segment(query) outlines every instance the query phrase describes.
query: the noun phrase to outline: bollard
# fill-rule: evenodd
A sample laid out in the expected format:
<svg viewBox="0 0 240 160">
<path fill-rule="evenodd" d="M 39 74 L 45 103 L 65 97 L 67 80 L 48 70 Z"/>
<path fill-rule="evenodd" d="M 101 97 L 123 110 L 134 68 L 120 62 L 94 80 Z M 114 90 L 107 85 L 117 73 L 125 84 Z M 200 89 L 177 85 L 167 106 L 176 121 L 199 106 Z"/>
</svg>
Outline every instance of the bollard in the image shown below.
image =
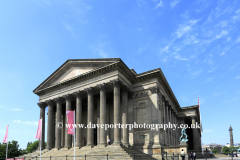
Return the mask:
<svg viewBox="0 0 240 160">
<path fill-rule="evenodd" d="M 166 153 L 166 160 L 167 160 L 167 151 Z"/>
<path fill-rule="evenodd" d="M 67 160 L 67 154 L 66 156 L 66 160 Z"/>
<path fill-rule="evenodd" d="M 107 160 L 108 160 L 108 153 L 107 155 Z"/>
<path fill-rule="evenodd" d="M 174 160 L 174 152 L 173 154 L 173 160 Z"/>
<path fill-rule="evenodd" d="M 134 156 L 134 160 L 135 160 L 135 153 L 133 151 Z"/>
<path fill-rule="evenodd" d="M 179 154 L 177 154 L 178 159 L 177 157 L 178 160 L 179 160 Z"/>
<path fill-rule="evenodd" d="M 233 151 L 231 156 L 232 158 L 232 160 L 233 160 Z"/>
<path fill-rule="evenodd" d="M 25 160 L 25 156 L 24 155 L 24 160 Z"/>
<path fill-rule="evenodd" d="M 36 160 L 37 160 L 37 156 L 36 155 Z"/>
<path fill-rule="evenodd" d="M 86 160 L 86 153 L 85 155 L 85 160 Z"/>
<path fill-rule="evenodd" d="M 51 160 L 51 156 L 50 155 L 50 160 Z"/>
</svg>

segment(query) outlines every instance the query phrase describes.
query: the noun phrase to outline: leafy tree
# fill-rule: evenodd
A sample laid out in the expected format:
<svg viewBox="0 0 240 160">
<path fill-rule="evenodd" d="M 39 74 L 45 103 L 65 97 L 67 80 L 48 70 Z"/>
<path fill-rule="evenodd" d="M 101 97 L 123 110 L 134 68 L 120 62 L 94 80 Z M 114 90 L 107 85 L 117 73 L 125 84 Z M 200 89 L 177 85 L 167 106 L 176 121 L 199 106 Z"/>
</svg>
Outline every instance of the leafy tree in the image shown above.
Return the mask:
<svg viewBox="0 0 240 160">
<path fill-rule="evenodd" d="M 229 154 L 230 150 L 229 151 L 229 147 L 225 146 L 222 148 L 222 152 L 225 154 Z"/>
<path fill-rule="evenodd" d="M 229 148 L 229 154 L 234 153 L 232 152 L 236 152 L 236 147 L 232 146 L 230 147 Z"/>
<path fill-rule="evenodd" d="M 13 141 L 9 141 L 8 146 L 8 157 L 18 157 L 22 154 L 22 150 L 20 148 L 19 150 L 19 145 L 17 141 L 11 140 Z M 1 144 L 0 142 L 0 158 L 5 158 L 6 156 L 6 148 L 7 144 L 5 143 Z"/>
<path fill-rule="evenodd" d="M 26 149 L 27 153 L 31 153 L 38 149 L 39 145 L 39 140 L 36 141 L 35 140 L 32 144 L 32 142 L 28 142 L 27 147 Z M 46 148 L 46 142 L 44 142 L 44 148 Z"/>
<path fill-rule="evenodd" d="M 219 153 L 217 149 L 215 147 L 212 151 L 212 153 L 217 154 L 215 153 Z"/>
</svg>

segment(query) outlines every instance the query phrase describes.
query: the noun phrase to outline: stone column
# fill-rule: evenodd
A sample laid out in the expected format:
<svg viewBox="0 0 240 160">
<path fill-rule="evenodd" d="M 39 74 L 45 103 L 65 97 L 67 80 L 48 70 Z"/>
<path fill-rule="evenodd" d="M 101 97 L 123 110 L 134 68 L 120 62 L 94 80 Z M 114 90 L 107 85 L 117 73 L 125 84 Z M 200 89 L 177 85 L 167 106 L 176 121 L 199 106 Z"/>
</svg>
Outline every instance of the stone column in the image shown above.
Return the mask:
<svg viewBox="0 0 240 160">
<path fill-rule="evenodd" d="M 114 133 L 114 143 L 112 144 L 116 145 L 120 145 L 121 141 L 121 131 L 119 126 L 118 125 L 120 122 L 120 81 L 118 80 L 115 80 L 111 81 L 113 85 L 114 89 L 114 126 L 115 124 Z"/>
<path fill-rule="evenodd" d="M 76 124 L 80 124 L 81 126 L 82 122 L 82 97 L 81 92 L 78 92 L 74 93 L 74 94 L 76 98 Z M 76 129 L 76 142 L 75 147 L 82 147 L 82 140 L 83 142 L 82 136 L 83 138 L 82 133 L 82 128 L 78 127 Z"/>
<path fill-rule="evenodd" d="M 41 150 L 45 149 L 44 148 L 45 136 L 45 112 L 46 104 L 44 102 L 40 102 L 41 103 L 38 103 L 39 108 L 40 106 L 40 119 L 42 119 L 42 130 L 41 135 L 42 133 L 41 138 Z M 39 144 L 39 148 L 38 148 L 40 151 L 40 142 Z"/>
<path fill-rule="evenodd" d="M 163 110 L 163 125 L 166 124 L 166 109 L 165 102 L 165 98 L 166 97 L 162 96 L 162 100 Z M 163 141 L 164 145 L 166 145 L 166 130 L 162 131 L 164 132 L 164 135 L 163 138 L 164 136 Z"/>
<path fill-rule="evenodd" d="M 169 122 L 169 115 L 168 102 L 166 102 L 166 124 L 170 123 Z M 169 145 L 169 130 L 167 127 L 166 132 L 166 144 Z"/>
<path fill-rule="evenodd" d="M 61 147 L 64 148 L 65 144 L 65 132 L 66 128 L 65 130 L 66 126 L 65 123 L 66 125 L 65 121 L 66 123 L 65 119 L 66 121 L 66 108 L 64 107 L 65 108 L 61 108 L 63 109 L 62 112 L 63 113 L 62 116 L 62 125 L 61 134 L 62 132 L 61 136 L 62 134 L 61 141 Z"/>
<path fill-rule="evenodd" d="M 173 146 L 172 145 L 172 130 L 173 129 L 169 128 L 169 145 Z M 169 121 L 172 125 L 172 111 L 170 106 L 169 109 L 170 107 L 169 112 Z"/>
<path fill-rule="evenodd" d="M 129 146 L 128 133 L 128 129 L 126 125 L 128 124 L 128 118 L 127 120 L 128 116 L 128 91 L 127 87 L 124 87 L 122 93 L 122 113 L 123 111 L 122 115 L 123 113 L 122 118 L 122 125 L 124 125 L 123 130 L 123 145 L 125 146 Z"/>
<path fill-rule="evenodd" d="M 68 134 L 68 127 L 65 127 L 65 148 L 71 148 L 72 146 L 72 135 L 70 134 Z M 65 95 L 64 94 L 64 98 L 66 101 L 66 111 L 69 110 L 71 110 L 71 101 L 70 97 L 71 98 L 69 94 Z M 65 113 L 65 123 L 68 124 L 67 115 L 65 111 L 64 115 Z"/>
<path fill-rule="evenodd" d="M 101 126 L 106 124 L 107 119 L 106 121 L 107 116 L 106 111 L 106 85 L 104 84 L 100 84 L 102 85 L 98 85 L 98 89 L 100 90 L 100 144 L 98 145 L 103 146 L 105 147 L 107 144 L 107 137 L 105 128 L 102 128 Z"/>
<path fill-rule="evenodd" d="M 94 110 L 94 107 L 93 102 L 94 104 L 93 95 L 93 90 L 91 87 L 86 89 L 88 96 L 88 121 L 87 120 L 88 124 L 86 125 L 92 125 L 94 120 L 93 114 Z M 91 128 L 87 128 L 87 146 L 93 147 L 94 145 L 94 132 L 93 128 L 89 127 Z"/>
<path fill-rule="evenodd" d="M 58 98 L 54 99 L 57 104 L 57 109 L 56 107 L 57 111 L 57 124 L 62 123 L 62 103 L 61 98 Z M 60 149 L 61 147 L 61 139 L 62 135 L 61 132 L 61 128 L 56 128 L 56 139 L 55 148 Z"/>
<path fill-rule="evenodd" d="M 195 126 L 195 128 L 192 128 L 193 133 L 192 131 L 193 145 L 193 150 L 198 150 L 198 142 L 197 144 L 198 140 L 198 136 L 197 138 L 198 132 L 197 134 L 198 131 L 196 127 L 195 124 L 196 126 L 196 117 L 194 116 L 190 117 L 192 118 L 192 125 Z"/>
<path fill-rule="evenodd" d="M 174 146 L 176 146 L 176 134 L 177 128 L 175 128 L 174 133 Z M 176 114 L 174 114 L 174 123 L 176 126 Z"/>
<path fill-rule="evenodd" d="M 48 127 L 47 134 L 47 149 L 51 150 L 53 147 L 53 145 L 54 141 L 52 137 L 54 137 L 54 124 L 53 126 L 54 122 L 54 115 L 53 106 L 53 102 L 50 100 L 49 100 L 46 102 L 48 106 L 48 124 L 47 129 Z"/>
</svg>

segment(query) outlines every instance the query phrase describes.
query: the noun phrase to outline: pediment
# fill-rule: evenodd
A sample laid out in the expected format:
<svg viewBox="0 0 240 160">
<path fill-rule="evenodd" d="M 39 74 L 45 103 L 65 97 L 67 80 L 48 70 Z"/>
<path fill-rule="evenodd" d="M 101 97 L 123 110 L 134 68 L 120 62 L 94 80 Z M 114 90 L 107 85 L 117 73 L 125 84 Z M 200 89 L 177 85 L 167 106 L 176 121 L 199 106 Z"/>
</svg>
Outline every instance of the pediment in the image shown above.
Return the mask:
<svg viewBox="0 0 240 160">
<path fill-rule="evenodd" d="M 112 59 L 108 58 L 110 59 L 80 59 L 68 60 L 61 66 L 52 74 L 36 88 L 33 92 L 37 92 L 38 91 L 57 84 L 64 82 L 73 78 L 92 71 L 98 68 L 100 68 L 115 62 L 119 61 L 121 59 L 117 58 Z"/>
</svg>

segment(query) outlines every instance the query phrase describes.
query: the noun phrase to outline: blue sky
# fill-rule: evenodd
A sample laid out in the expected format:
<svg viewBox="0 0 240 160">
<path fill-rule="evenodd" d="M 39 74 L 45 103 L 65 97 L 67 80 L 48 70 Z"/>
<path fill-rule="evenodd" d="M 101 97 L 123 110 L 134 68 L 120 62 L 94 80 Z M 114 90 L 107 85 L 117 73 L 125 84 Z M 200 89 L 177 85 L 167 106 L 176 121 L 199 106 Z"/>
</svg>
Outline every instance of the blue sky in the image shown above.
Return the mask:
<svg viewBox="0 0 240 160">
<path fill-rule="evenodd" d="M 234 142 L 240 142 L 239 113 L 240 89 L 240 53 L 240 1 L 226 0 L 211 1 L 207 0 L 106 0 L 91 1 L 71 0 L 66 1 L 62 0 L 6 0 L 0 2 L 0 106 L 1 112 L 0 137 L 4 137 L 6 127 L 9 123 L 9 140 L 17 140 L 24 149 L 29 141 L 34 141 L 39 116 L 38 97 L 32 91 L 64 62 L 68 59 L 101 58 L 121 58 L 129 68 L 133 68 L 139 73 L 157 68 L 161 68 L 181 106 L 197 105 L 197 96 L 200 95 L 201 111 L 203 126 L 203 144 L 216 143 L 224 144 L 229 142 L 229 126 L 232 125 L 233 129 Z"/>
</svg>

